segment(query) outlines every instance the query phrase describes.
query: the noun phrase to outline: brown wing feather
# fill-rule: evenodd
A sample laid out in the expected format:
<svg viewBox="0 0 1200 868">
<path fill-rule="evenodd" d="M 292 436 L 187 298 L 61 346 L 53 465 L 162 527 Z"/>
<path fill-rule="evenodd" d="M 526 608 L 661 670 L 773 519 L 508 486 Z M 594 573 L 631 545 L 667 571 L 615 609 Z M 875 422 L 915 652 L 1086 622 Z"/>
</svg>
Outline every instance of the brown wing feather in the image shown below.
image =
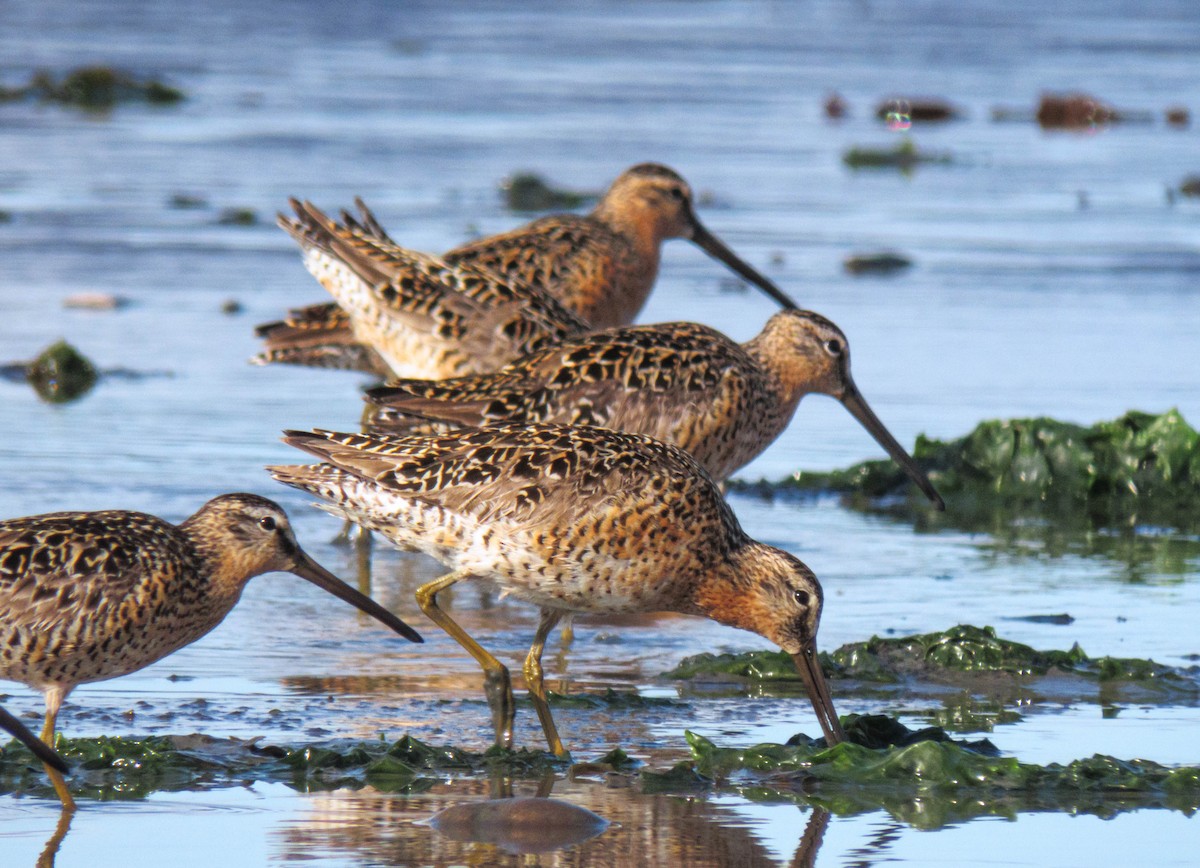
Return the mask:
<svg viewBox="0 0 1200 868">
<path fill-rule="evenodd" d="M 314 455 L 338 469 L 392 492 L 455 512 L 466 512 L 482 522 L 502 520 L 526 523 L 568 524 L 578 521 L 613 498 L 659 500 L 667 490 L 696 486 L 707 491 L 702 497 L 721 499 L 705 470 L 682 450 L 647 437 L 591 427 L 554 425 L 491 426 L 432 437 L 386 437 L 322 431 L 287 431 L 284 441 Z M 712 502 L 712 514 L 737 525 L 726 505 Z M 282 481 L 304 487 L 309 486 L 277 474 Z"/>
</svg>

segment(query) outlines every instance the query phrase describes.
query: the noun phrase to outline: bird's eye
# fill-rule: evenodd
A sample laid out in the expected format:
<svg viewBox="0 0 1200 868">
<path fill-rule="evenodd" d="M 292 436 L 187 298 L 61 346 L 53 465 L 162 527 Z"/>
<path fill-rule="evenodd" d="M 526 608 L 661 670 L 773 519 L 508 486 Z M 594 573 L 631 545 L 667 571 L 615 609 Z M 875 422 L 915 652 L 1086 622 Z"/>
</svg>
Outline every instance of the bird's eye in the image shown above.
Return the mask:
<svg viewBox="0 0 1200 868">
<path fill-rule="evenodd" d="M 258 523 L 260 527 L 266 531 L 271 532 L 275 531 L 277 528 L 277 523 L 274 517 L 270 516 L 266 516 L 261 518 Z"/>
<path fill-rule="evenodd" d="M 669 195 L 674 199 L 682 201 L 685 197 L 684 191 L 679 187 L 672 187 L 669 191 Z"/>
<path fill-rule="evenodd" d="M 810 601 L 810 593 L 804 590 L 796 590 L 794 593 L 794 599 L 799 605 L 807 607 Z"/>
<path fill-rule="evenodd" d="M 843 351 L 843 346 L 842 342 L 836 339 L 831 339 L 825 342 L 824 347 L 829 354 L 836 357 L 841 355 Z"/>
</svg>

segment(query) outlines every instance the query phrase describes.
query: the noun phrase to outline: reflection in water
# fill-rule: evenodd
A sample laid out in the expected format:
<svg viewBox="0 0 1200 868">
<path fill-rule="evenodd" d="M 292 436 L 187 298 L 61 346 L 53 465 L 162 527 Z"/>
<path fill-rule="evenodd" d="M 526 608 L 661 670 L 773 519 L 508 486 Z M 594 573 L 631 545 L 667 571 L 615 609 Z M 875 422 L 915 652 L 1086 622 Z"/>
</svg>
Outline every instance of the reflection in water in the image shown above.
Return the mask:
<svg viewBox="0 0 1200 868">
<path fill-rule="evenodd" d="M 282 829 L 279 858 L 287 860 L 352 854 L 362 864 L 471 864 L 576 866 L 677 865 L 700 866 L 776 866 L 781 864 L 739 814 L 702 798 L 648 794 L 627 786 L 629 778 L 612 774 L 602 783 L 557 780 L 561 798 L 544 802 L 558 806 L 546 821 L 553 824 L 558 813 L 585 811 L 611 825 L 578 842 L 562 842 L 554 852 L 512 852 L 514 848 L 496 843 L 495 829 L 471 840 L 453 840 L 426 824 L 429 816 L 473 796 L 476 806 L 496 788 L 481 780 L 460 780 L 436 784 L 427 792 L 402 797 L 365 791 L 316 795 L 310 801 L 312 810 L 306 819 Z M 807 868 L 813 865 L 831 815 L 824 808 L 812 808 L 804 832 L 800 832 L 801 813 L 796 813 L 796 852 L 790 864 Z M 529 804 L 529 798 L 511 801 Z"/>
<path fill-rule="evenodd" d="M 70 810 L 62 809 L 55 830 L 47 841 L 36 862 L 37 868 L 53 868 L 57 854 L 70 828 L 72 818 L 76 813 L 74 809 Z"/>
<path fill-rule="evenodd" d="M 903 824 L 891 819 L 886 819 L 877 825 L 877 830 L 861 845 L 854 848 L 847 854 L 853 861 L 848 860 L 845 864 L 846 868 L 866 868 L 879 862 L 887 860 L 885 853 L 900 836 L 903 829 Z"/>
<path fill-rule="evenodd" d="M 442 810 L 429 819 L 428 824 L 446 838 L 454 841 L 489 843 L 511 853 L 546 853 L 577 845 L 600 834 L 610 826 L 609 821 L 586 809 L 565 801 L 543 797 L 490 799 L 455 805 Z"/>
</svg>

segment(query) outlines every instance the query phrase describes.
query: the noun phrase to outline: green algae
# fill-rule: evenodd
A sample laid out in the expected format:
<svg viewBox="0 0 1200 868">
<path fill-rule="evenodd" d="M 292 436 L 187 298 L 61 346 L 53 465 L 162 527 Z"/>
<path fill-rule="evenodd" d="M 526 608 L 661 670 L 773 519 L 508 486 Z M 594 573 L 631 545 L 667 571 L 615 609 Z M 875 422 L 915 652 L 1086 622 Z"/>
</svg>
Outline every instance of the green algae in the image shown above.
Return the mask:
<svg viewBox="0 0 1200 868">
<path fill-rule="evenodd" d="M 1173 409 L 1158 415 L 1136 411 L 1089 427 L 1043 418 L 985 421 L 964 437 L 947 441 L 918 436 L 913 457 L 928 474 L 948 504 L 945 514 L 921 519 L 975 530 L 1031 517 L 1075 524 L 1083 528 L 1155 524 L 1194 530 L 1200 502 L 1200 435 Z M 908 485 L 908 478 L 892 461 L 866 461 L 845 469 L 822 473 L 802 471 L 779 483 L 736 484 L 731 488 L 771 496 L 833 492 L 845 495 L 849 505 L 864 509 L 879 509 L 908 516 L 928 513 L 922 497 Z"/>
<path fill-rule="evenodd" d="M 49 403 L 66 403 L 77 399 L 88 393 L 94 386 L 98 378 L 98 373 L 93 363 L 67 342 L 60 340 L 44 350 L 32 361 L 27 364 L 24 371 L 26 379 L 42 399 Z"/>
<path fill-rule="evenodd" d="M 1065 764 L 1037 765 L 998 755 L 989 742 L 957 743 L 936 726 L 914 732 L 881 715 L 848 716 L 843 721 L 849 740 L 832 748 L 800 734 L 789 743 L 727 749 L 691 732 L 685 733 L 692 758 L 667 770 L 641 769 L 637 778 L 644 793 L 735 792 L 754 800 L 819 805 L 842 815 L 884 809 L 916 826 L 930 828 L 980 815 L 1014 816 L 1021 811 L 1062 811 L 1110 816 L 1136 808 L 1161 807 L 1193 813 L 1200 805 L 1200 767 L 1169 768 L 1146 760 L 1123 760 L 1099 755 Z M 96 800 L 138 800 L 160 791 L 191 791 L 247 785 L 256 781 L 280 782 L 299 792 L 371 788 L 399 794 L 425 793 L 448 776 L 538 780 L 567 771 L 566 763 L 542 752 L 493 750 L 477 752 L 427 744 L 407 736 L 397 741 L 343 742 L 288 747 L 194 735 L 143 738 L 58 739 L 55 746 L 73 766 L 68 785 L 78 798 Z M 0 792 L 53 798 L 52 788 L 34 757 L 16 741 L 0 748 Z M 583 767 L 587 769 L 631 768 L 635 764 L 618 748 Z"/>
<path fill-rule="evenodd" d="M 607 687 L 603 693 L 581 693 L 565 694 L 548 692 L 548 700 L 551 705 L 560 708 L 606 709 L 631 709 L 677 707 L 687 704 L 675 699 L 663 697 L 649 697 L 635 691 L 618 691 Z"/>
<path fill-rule="evenodd" d="M 722 748 L 693 732 L 685 733 L 693 757 L 664 772 L 642 771 L 645 788 L 658 792 L 694 792 L 701 789 L 730 790 L 757 801 L 791 801 L 821 806 L 841 815 L 883 809 L 919 828 L 933 828 L 983 815 L 1013 816 L 1022 811 L 1061 811 L 1109 817 L 1123 811 L 1151 807 L 1167 808 L 1193 814 L 1200 805 L 1200 767 L 1171 768 L 1146 760 L 1122 760 L 1100 754 L 1066 764 L 1035 765 L 1004 756 L 989 756 L 949 740 L 921 740 L 903 746 L 872 748 L 848 741 L 829 749 L 820 742 L 790 745 L 762 744 L 746 748 Z"/>
<path fill-rule="evenodd" d="M 866 169 L 897 169 L 903 172 L 910 172 L 920 164 L 948 164 L 953 160 L 948 154 L 923 152 L 918 150 L 914 142 L 908 137 L 895 146 L 888 148 L 857 146 L 849 148 L 843 155 L 843 163 L 848 167 L 855 170 Z"/>
<path fill-rule="evenodd" d="M 102 737 L 74 739 L 59 737 L 55 747 L 73 768 L 68 778 L 72 793 L 92 799 L 138 799 L 158 791 L 200 790 L 258 780 L 283 783 L 302 793 L 343 788 L 357 789 L 367 785 L 391 792 L 422 792 L 447 775 L 537 778 L 567 768 L 567 762 L 543 751 L 492 749 L 477 754 L 450 746 L 431 746 L 407 735 L 395 742 L 335 742 L 289 747 L 257 744 L 257 740 L 217 739 L 201 735 L 138 738 Z M 0 749 L 0 793 L 16 792 L 53 793 L 40 765 L 24 746 L 15 741 Z"/>
<path fill-rule="evenodd" d="M 1007 685 L 1016 680 L 1034 682 L 1041 678 L 1066 676 L 1091 685 L 1137 688 L 1139 700 L 1178 701 L 1200 697 L 1200 667 L 1172 667 L 1141 659 L 1108 657 L 1090 658 L 1077 644 L 1068 650 L 1043 651 L 997 636 L 994 628 L 959 625 L 947 630 L 899 638 L 874 637 L 864 642 L 851 643 L 819 656 L 826 676 L 832 680 L 910 685 L 916 681 L 960 685 L 973 688 L 976 677 L 1002 675 Z M 785 652 L 756 651 L 739 654 L 702 654 L 686 658 L 663 676 L 674 679 L 736 679 L 754 682 L 800 682 L 792 660 Z"/>
<path fill-rule="evenodd" d="M 183 92 L 156 79 L 144 79 L 109 66 L 98 65 L 75 68 L 59 78 L 46 71 L 35 72 L 26 85 L 12 88 L 0 87 L 0 102 L 11 102 L 31 99 L 80 108 L 90 111 L 106 111 L 120 104 L 136 102 L 160 106 L 176 104 L 185 98 Z"/>
<path fill-rule="evenodd" d="M 510 210 L 518 212 L 530 212 L 577 208 L 597 198 L 595 194 L 583 193 L 553 186 L 538 174 L 529 172 L 520 172 L 512 175 L 503 182 L 502 189 L 506 205 Z"/>
</svg>

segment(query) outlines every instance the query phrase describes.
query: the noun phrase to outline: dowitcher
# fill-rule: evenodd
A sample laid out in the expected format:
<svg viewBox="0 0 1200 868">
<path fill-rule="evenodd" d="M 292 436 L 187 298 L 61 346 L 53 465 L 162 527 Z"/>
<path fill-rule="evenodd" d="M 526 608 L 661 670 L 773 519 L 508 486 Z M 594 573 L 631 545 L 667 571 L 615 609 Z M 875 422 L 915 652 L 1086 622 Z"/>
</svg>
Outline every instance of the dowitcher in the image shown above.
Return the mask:
<svg viewBox="0 0 1200 868">
<path fill-rule="evenodd" d="M 594 329 L 631 324 L 642 308 L 657 277 L 662 242 L 685 237 L 746 280 L 760 288 L 786 309 L 798 306 L 772 282 L 749 265 L 708 230 L 696 216 L 691 187 L 676 171 L 658 163 L 642 163 L 625 170 L 611 185 L 589 215 L 563 214 L 544 217 L 517 229 L 460 246 L 444 255 L 448 262 L 474 264 L 550 291 Z"/>
<path fill-rule="evenodd" d="M 453 425 L 548 422 L 595 425 L 649 435 L 689 451 L 719 483 L 764 451 L 787 427 L 803 395 L 817 392 L 835 397 L 866 428 L 940 510 L 944 503 L 925 474 L 876 416 L 851 378 L 849 345 L 843 332 L 829 320 L 811 311 L 785 310 L 772 315 L 759 335 L 740 345 L 714 329 L 693 323 L 673 323 L 608 330 L 577 337 L 516 361 L 497 372 L 441 381 L 405 380 L 367 391 L 368 399 L 380 406 L 368 416 L 372 430 L 387 433 L 447 428 L 446 424 L 426 425 L 426 420 Z"/>
<path fill-rule="evenodd" d="M 320 496 L 322 507 L 380 533 L 402 548 L 423 551 L 442 561 L 452 571 L 417 589 L 420 608 L 475 658 L 482 667 L 498 745 L 512 746 L 513 704 L 508 670 L 438 606 L 437 594 L 460 580 L 475 578 L 491 582 L 504 593 L 541 607 L 540 621 L 522 671 L 551 751 L 566 754 L 549 711 L 540 660 L 547 636 L 565 614 L 580 612 L 621 613 L 668 611 L 701 616 L 761 634 L 792 655 L 830 745 L 844 739 L 816 654 L 816 638 L 823 600 L 821 586 L 808 567 L 787 552 L 752 540 L 744 533 L 707 471 L 682 449 L 645 436 L 586 426 L 523 424 L 484 427 L 431 436 L 373 436 L 323 431 L 286 431 L 285 441 L 320 458 L 322 464 L 269 467 L 277 480 Z"/>
<path fill-rule="evenodd" d="M 22 722 L 0 706 L 0 726 L 20 742 L 28 749 L 48 768 L 53 768 L 62 773 L 69 772 L 69 767 L 64 759 L 54 750 L 30 731 Z"/>
<path fill-rule="evenodd" d="M 286 321 L 259 326 L 258 332 L 267 339 L 267 349 L 254 360 L 263 363 L 277 361 L 359 369 L 382 375 L 437 378 L 494 370 L 511 360 L 586 330 L 587 326 L 546 292 L 468 264 L 454 264 L 394 245 L 363 205 L 359 220 L 345 213 L 340 224 L 311 204 L 291 200 L 296 219 L 279 216 L 279 223 L 302 247 L 306 267 L 337 300 L 336 306 L 317 305 L 293 311 Z"/>
<path fill-rule="evenodd" d="M 284 511 L 271 500 L 249 494 L 226 494 L 213 499 L 178 526 L 144 513 L 117 511 L 53 513 L 0 521 L 0 679 L 33 685 L 44 693 L 46 709 L 42 740 L 52 745 L 57 715 L 64 699 L 77 684 L 103 680 L 134 672 L 195 641 L 219 624 L 238 600 L 246 583 L 254 576 L 271 571 L 289 571 L 361 609 L 411 641 L 423 641 L 415 631 L 389 611 L 327 572 L 300 548 Z M 75 808 L 61 773 L 47 762 L 47 771 L 65 808 Z"/>
<path fill-rule="evenodd" d="M 628 168 L 614 182 L 589 215 L 564 214 L 548 216 L 511 231 L 472 242 L 445 253 L 441 259 L 447 266 L 472 266 L 500 275 L 522 295 L 532 287 L 552 295 L 593 330 L 631 324 L 642 308 L 657 277 L 662 242 L 672 238 L 688 238 L 788 309 L 798 306 L 771 281 L 743 261 L 701 223 L 695 213 L 691 188 L 678 173 L 661 164 L 645 163 Z M 339 309 L 340 295 L 337 304 L 317 304 L 292 311 L 284 321 L 259 325 L 257 333 L 267 341 L 267 348 L 256 359 L 261 362 L 287 362 L 332 367 L 352 367 L 380 374 L 378 359 L 371 356 L 369 336 L 355 336 L 351 315 Z M 361 200 L 356 200 L 361 216 L 356 220 L 344 214 L 344 229 L 378 244 L 395 245 Z M 332 293 L 326 277 L 314 270 L 307 244 L 288 220 L 282 224 L 303 246 L 308 267 Z M 387 261 L 376 258 L 377 277 L 404 275 L 390 271 Z M 414 376 L 441 378 L 452 374 L 432 373 Z"/>
</svg>

